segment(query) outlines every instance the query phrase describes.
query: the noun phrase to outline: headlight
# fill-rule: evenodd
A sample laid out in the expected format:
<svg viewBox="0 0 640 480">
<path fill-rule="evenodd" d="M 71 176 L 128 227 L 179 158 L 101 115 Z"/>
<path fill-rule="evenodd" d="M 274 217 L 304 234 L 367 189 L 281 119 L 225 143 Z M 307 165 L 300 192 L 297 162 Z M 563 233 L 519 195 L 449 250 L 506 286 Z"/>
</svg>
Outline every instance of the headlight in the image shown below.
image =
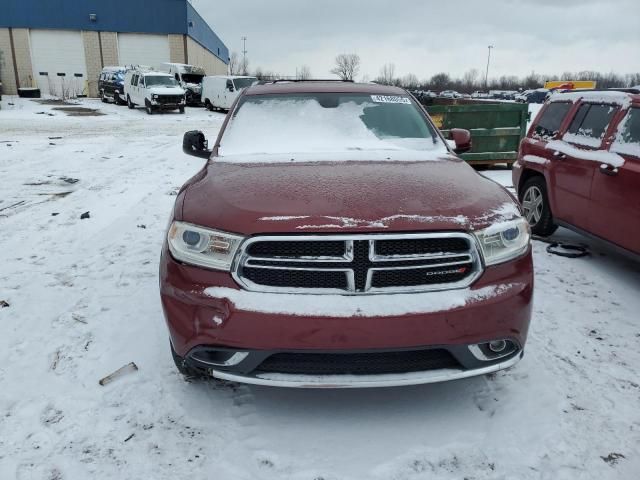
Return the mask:
<svg viewBox="0 0 640 480">
<path fill-rule="evenodd" d="M 158 96 L 157 94 L 153 94 L 152 97 L 153 100 L 157 100 Z"/>
<path fill-rule="evenodd" d="M 475 233 L 481 247 L 486 265 L 495 265 L 519 257 L 527 251 L 530 241 L 530 227 L 525 218 L 519 218 L 511 221 L 497 223 L 485 229 Z"/>
<path fill-rule="evenodd" d="M 230 271 L 235 254 L 244 237 L 201 227 L 186 223 L 174 221 L 168 231 L 168 243 L 170 251 L 176 259 L 190 264 L 222 270 Z"/>
</svg>

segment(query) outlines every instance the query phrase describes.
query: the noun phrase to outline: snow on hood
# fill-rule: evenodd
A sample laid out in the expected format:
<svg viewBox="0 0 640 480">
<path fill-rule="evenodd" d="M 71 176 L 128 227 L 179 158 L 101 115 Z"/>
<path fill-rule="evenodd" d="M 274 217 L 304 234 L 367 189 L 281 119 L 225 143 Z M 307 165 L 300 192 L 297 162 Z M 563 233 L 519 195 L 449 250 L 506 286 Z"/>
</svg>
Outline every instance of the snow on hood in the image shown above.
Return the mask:
<svg viewBox="0 0 640 480">
<path fill-rule="evenodd" d="M 359 232 L 428 231 L 445 230 L 466 231 L 479 229 L 520 216 L 519 208 L 509 193 L 502 187 L 476 173 L 469 165 L 457 159 L 437 162 L 341 162 L 273 164 L 236 164 L 218 161 L 214 158 L 201 173 L 190 182 L 185 189 L 181 220 L 208 227 L 242 234 L 312 232 L 331 233 Z"/>
<path fill-rule="evenodd" d="M 197 83 L 188 83 L 186 82 L 182 84 L 185 89 L 190 89 L 190 90 L 198 92 L 201 91 L 202 87 L 202 85 Z"/>
</svg>

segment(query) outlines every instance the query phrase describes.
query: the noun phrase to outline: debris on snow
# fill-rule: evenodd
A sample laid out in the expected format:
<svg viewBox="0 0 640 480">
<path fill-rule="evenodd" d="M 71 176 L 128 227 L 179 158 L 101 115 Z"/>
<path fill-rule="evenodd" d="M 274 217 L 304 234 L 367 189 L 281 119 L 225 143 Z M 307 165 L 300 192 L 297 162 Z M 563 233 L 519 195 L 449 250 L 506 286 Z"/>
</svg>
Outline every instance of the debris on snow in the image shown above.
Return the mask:
<svg viewBox="0 0 640 480">
<path fill-rule="evenodd" d="M 71 184 L 73 184 L 79 182 L 79 179 L 70 177 L 63 177 L 65 176 L 58 178 L 66 183 Z"/>
<path fill-rule="evenodd" d="M 107 376 L 101 379 L 99 382 L 100 386 L 104 386 L 118 378 L 128 373 L 137 371 L 138 369 L 137 365 L 133 362 L 131 362 Z"/>
<path fill-rule="evenodd" d="M 3 300 L 0 300 L 0 308 L 6 308 L 10 306 L 10 305 L 7 301 Z"/>
<path fill-rule="evenodd" d="M 90 217 L 90 212 L 88 211 L 86 212 L 84 212 L 80 217 L 81 221 L 83 219 L 89 219 Z"/>
<path fill-rule="evenodd" d="M 89 324 L 88 323 L 85 318 L 81 315 L 77 313 L 72 313 L 71 317 L 74 321 L 85 324 Z"/>
<path fill-rule="evenodd" d="M 53 355 L 53 359 L 51 365 L 51 370 L 53 370 L 55 371 L 59 363 L 60 359 L 60 350 L 56 350 L 54 354 Z"/>
<path fill-rule="evenodd" d="M 618 460 L 622 458 L 623 459 L 627 458 L 622 454 L 613 452 L 611 453 L 605 457 L 606 456 L 601 456 L 602 460 L 607 463 L 611 465 L 613 465 L 617 464 Z"/>
</svg>

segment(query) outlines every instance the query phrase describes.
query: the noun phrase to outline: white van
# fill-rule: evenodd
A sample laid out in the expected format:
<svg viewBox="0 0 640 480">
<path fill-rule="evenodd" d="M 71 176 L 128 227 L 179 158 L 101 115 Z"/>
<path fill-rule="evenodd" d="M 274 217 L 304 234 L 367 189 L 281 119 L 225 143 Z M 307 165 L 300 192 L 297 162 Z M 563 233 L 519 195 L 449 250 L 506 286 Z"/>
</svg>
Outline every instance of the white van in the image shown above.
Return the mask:
<svg viewBox="0 0 640 480">
<path fill-rule="evenodd" d="M 179 86 L 174 77 L 167 73 L 138 67 L 128 70 L 125 76 L 124 87 L 124 91 L 127 105 L 130 109 L 144 105 L 147 113 L 152 114 L 158 110 L 168 110 L 179 109 L 180 113 L 184 113 L 185 109 L 185 91 Z"/>
<path fill-rule="evenodd" d="M 185 64 L 177 63 L 164 63 L 162 69 L 168 72 L 179 84 L 186 91 L 186 101 L 187 105 L 200 105 L 201 101 L 202 81 L 206 74 L 204 69 L 201 67 Z"/>
<path fill-rule="evenodd" d="M 219 109 L 228 110 L 238 96 L 241 90 L 252 85 L 258 81 L 257 77 L 243 76 L 207 76 L 203 78 L 202 86 L 202 100 L 206 108 L 210 110 Z"/>
</svg>

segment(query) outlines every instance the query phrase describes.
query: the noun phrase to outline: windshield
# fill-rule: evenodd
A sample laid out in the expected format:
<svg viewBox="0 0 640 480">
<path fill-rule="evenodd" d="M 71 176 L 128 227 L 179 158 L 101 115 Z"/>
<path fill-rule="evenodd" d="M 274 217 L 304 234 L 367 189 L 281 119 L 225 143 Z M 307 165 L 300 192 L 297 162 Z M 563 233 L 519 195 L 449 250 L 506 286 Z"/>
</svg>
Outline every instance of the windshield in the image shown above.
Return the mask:
<svg viewBox="0 0 640 480">
<path fill-rule="evenodd" d="M 249 78 L 239 78 L 233 79 L 233 82 L 236 90 L 239 90 L 251 86 L 253 83 L 258 81 L 257 78 L 251 77 Z"/>
<path fill-rule="evenodd" d="M 443 144 L 417 107 L 407 96 L 395 96 L 359 94 L 321 93 L 322 94 L 246 96 L 235 111 L 222 139 L 219 152 L 221 156 L 236 155 L 297 153 L 377 151 L 416 152 L 444 148 Z"/>
<path fill-rule="evenodd" d="M 191 74 L 183 73 L 182 76 L 182 81 L 187 83 L 200 84 L 202 83 L 202 78 L 203 80 L 204 75 L 196 74 Z"/>
<path fill-rule="evenodd" d="M 147 87 L 154 86 L 176 86 L 177 82 L 173 78 L 169 76 L 153 75 L 146 75 L 145 78 L 145 84 Z"/>
</svg>

